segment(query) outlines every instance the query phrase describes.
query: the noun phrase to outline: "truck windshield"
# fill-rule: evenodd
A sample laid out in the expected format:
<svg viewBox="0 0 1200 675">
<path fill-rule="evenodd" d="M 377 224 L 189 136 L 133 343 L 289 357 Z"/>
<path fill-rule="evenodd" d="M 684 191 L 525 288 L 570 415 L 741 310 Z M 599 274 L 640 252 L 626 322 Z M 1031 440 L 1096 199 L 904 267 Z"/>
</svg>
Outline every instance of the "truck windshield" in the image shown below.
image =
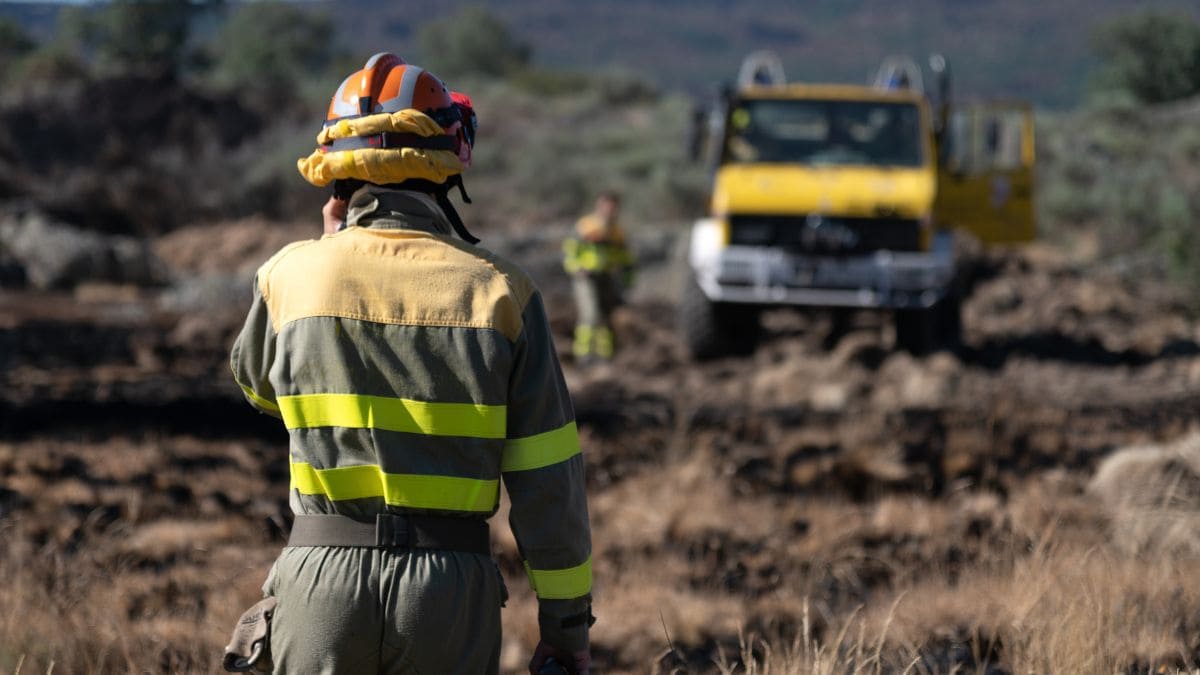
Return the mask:
<svg viewBox="0 0 1200 675">
<path fill-rule="evenodd" d="M 810 165 L 851 165 L 920 167 L 923 159 L 920 115 L 918 107 L 911 103 L 833 100 L 789 99 L 747 99 L 735 103 L 730 113 L 724 161 L 734 163 L 794 163 Z"/>
</svg>

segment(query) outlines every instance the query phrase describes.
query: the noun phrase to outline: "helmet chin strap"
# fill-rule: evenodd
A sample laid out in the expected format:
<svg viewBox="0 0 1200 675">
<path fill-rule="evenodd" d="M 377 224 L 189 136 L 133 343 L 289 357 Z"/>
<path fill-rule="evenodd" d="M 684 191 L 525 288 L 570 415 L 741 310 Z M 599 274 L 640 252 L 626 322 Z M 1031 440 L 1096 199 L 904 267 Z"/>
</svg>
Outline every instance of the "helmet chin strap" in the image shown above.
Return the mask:
<svg viewBox="0 0 1200 675">
<path fill-rule="evenodd" d="M 448 197 L 449 190 L 456 185 L 464 202 L 470 204 L 472 202 L 467 193 L 460 174 L 451 177 L 443 184 L 441 189 L 434 193 L 435 200 L 442 207 L 457 235 L 469 244 L 477 244 L 480 240 L 468 231 Z"/>
<path fill-rule="evenodd" d="M 466 192 L 460 175 L 454 175 L 442 183 L 438 183 L 422 179 L 411 179 L 396 183 L 389 184 L 384 187 L 422 192 L 431 195 L 445 214 L 456 234 L 467 243 L 476 244 L 481 241 L 467 230 L 457 211 L 447 196 L 452 187 L 458 187 L 464 203 L 473 203 Z M 335 194 L 337 189 L 335 185 Z"/>
<path fill-rule="evenodd" d="M 445 214 L 456 234 L 465 241 L 471 244 L 477 244 L 480 240 L 467 230 L 457 211 L 447 196 L 451 188 L 457 187 L 464 202 L 470 204 L 472 201 L 466 191 L 461 175 L 454 175 L 441 184 L 421 179 L 413 179 L 387 185 L 392 188 L 418 191 L 431 195 Z M 349 200 L 352 194 L 367 183 L 356 179 L 341 179 L 334 181 L 333 190 L 334 196 L 341 200 Z"/>
</svg>

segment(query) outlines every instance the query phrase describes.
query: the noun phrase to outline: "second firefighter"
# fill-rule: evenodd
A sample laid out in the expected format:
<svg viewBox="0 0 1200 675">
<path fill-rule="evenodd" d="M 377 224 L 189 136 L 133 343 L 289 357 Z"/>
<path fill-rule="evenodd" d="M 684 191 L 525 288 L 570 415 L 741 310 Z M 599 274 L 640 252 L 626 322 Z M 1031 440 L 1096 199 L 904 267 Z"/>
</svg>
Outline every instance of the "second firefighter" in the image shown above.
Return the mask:
<svg viewBox="0 0 1200 675">
<path fill-rule="evenodd" d="M 577 315 L 573 346 L 573 352 L 577 363 L 584 364 L 612 359 L 616 346 L 612 320 L 613 311 L 624 302 L 624 292 L 632 285 L 634 270 L 634 258 L 626 242 L 625 234 L 618 221 L 620 198 L 615 192 L 605 192 L 598 197 L 593 211 L 578 220 L 575 235 L 564 241 L 564 268 L 571 276 Z"/>
</svg>

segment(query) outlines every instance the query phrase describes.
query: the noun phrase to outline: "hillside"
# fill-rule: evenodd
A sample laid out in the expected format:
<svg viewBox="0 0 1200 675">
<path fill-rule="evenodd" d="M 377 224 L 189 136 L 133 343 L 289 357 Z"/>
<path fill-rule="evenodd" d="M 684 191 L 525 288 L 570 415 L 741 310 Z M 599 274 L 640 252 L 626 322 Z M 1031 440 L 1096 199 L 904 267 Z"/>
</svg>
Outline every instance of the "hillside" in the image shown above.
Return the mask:
<svg viewBox="0 0 1200 675">
<path fill-rule="evenodd" d="M 916 0 L 900 2 L 881 0 L 800 3 L 783 0 L 730 1 L 720 0 L 649 2 L 629 0 L 584 4 L 573 0 L 493 0 L 486 7 L 509 23 L 515 33 L 532 46 L 535 62 L 551 68 L 591 70 L 617 68 L 641 75 L 663 88 L 702 92 L 715 83 L 734 77 L 740 58 L 758 48 L 778 51 L 792 77 L 828 81 L 862 81 L 887 54 L 905 53 L 920 57 L 936 50 L 944 53 L 956 69 L 961 92 L 983 96 L 1020 96 L 1050 107 L 1068 107 L 1079 101 L 1092 60 L 1089 43 L 1095 26 L 1135 8 L 1125 0 L 1066 0 L 1059 2 L 980 0 Z M 418 58 L 416 35 L 422 23 L 475 3 L 465 0 L 448 0 L 413 11 L 410 3 L 378 3 L 365 0 L 302 3 L 337 17 L 343 43 L 353 54 L 389 50 Z M 50 34 L 55 6 L 38 3 L 0 3 L 0 16 L 17 17 L 44 37 Z M 1181 9 L 1200 15 L 1197 4 L 1183 0 L 1144 0 L 1135 6 Z"/>
<path fill-rule="evenodd" d="M 905 52 L 920 58 L 937 50 L 949 57 L 963 94 L 1028 98 L 1043 106 L 1064 107 L 1077 103 L 1084 89 L 1086 72 L 1094 65 L 1090 51 L 1091 34 L 1096 25 L 1131 11 L 1132 5 L 1124 0 L 1066 0 L 1059 2 L 980 0 L 916 0 L 900 2 L 881 0 L 799 3 L 786 0 L 731 1 L 725 0 L 583 3 L 566 0 L 499 0 L 487 3 L 489 9 L 508 21 L 514 32 L 531 44 L 536 62 L 555 68 L 619 68 L 648 77 L 663 88 L 702 92 L 715 83 L 733 78 L 743 55 L 760 48 L 779 52 L 790 77 L 818 81 L 864 81 L 886 55 Z M 415 15 L 397 3 L 389 12 L 366 0 L 339 3 L 338 16 L 354 17 L 349 25 L 367 25 L 366 16 L 378 18 L 375 31 L 360 41 L 408 52 L 421 21 L 472 3 L 457 0 L 438 4 L 436 11 Z M 1200 7 L 1184 0 L 1148 0 L 1135 6 L 1183 9 L 1200 15 Z"/>
</svg>

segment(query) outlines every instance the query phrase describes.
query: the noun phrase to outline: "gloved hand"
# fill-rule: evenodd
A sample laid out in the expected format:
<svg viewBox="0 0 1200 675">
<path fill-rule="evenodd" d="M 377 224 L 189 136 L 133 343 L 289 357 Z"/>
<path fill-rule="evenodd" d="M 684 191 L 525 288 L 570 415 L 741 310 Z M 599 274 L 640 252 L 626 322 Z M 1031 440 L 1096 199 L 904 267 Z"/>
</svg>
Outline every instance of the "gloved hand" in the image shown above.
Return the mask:
<svg viewBox="0 0 1200 675">
<path fill-rule="evenodd" d="M 573 675 L 589 675 L 590 669 L 590 651 L 586 649 L 572 653 L 552 647 L 543 642 L 538 642 L 529 665 L 529 675 L 542 675 L 541 670 L 546 664 L 547 660 L 551 657 L 569 673 Z"/>
</svg>

